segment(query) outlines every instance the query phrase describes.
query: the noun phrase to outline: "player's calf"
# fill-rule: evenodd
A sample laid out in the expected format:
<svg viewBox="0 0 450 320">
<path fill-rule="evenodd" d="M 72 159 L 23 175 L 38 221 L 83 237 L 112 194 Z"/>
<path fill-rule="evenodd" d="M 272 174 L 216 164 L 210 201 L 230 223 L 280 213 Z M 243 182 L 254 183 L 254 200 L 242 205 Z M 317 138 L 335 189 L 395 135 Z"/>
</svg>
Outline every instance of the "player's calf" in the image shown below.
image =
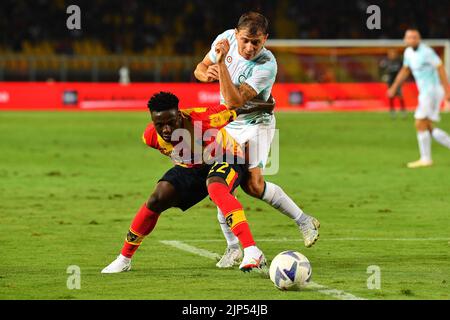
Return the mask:
<svg viewBox="0 0 450 320">
<path fill-rule="evenodd" d="M 208 175 L 207 182 L 207 187 L 210 198 L 219 208 L 223 214 L 227 224 L 238 239 L 244 249 L 244 256 L 243 260 L 244 266 L 241 270 L 251 270 L 252 268 L 259 267 L 265 260 L 261 250 L 257 248 L 244 213 L 242 206 L 238 200 L 232 195 L 232 191 L 239 183 L 239 176 L 241 167 L 230 165 L 227 163 L 216 163 L 211 169 Z"/>
<path fill-rule="evenodd" d="M 176 198 L 175 188 L 169 183 L 165 181 L 161 181 L 157 185 L 156 189 L 152 194 L 147 202 L 143 205 L 141 207 L 136 214 L 127 233 L 120 255 L 109 265 L 102 270 L 102 273 L 117 273 L 131 270 L 131 259 L 145 237 L 151 233 L 155 227 L 161 213 L 175 204 Z"/>
<path fill-rule="evenodd" d="M 132 222 L 125 239 L 120 255 L 110 264 L 102 270 L 102 273 L 117 273 L 131 270 L 131 259 L 143 240 L 154 228 L 158 220 L 160 214 L 149 209 L 146 203 L 139 209 Z"/>
<path fill-rule="evenodd" d="M 265 184 L 264 177 L 260 171 L 258 167 L 259 172 L 255 172 L 255 168 L 249 170 L 249 175 L 247 179 L 241 184 L 241 188 L 245 191 L 244 192 L 253 197 L 259 199 L 261 199 L 264 193 L 265 188 Z"/>
<path fill-rule="evenodd" d="M 431 132 L 432 137 L 440 144 L 445 147 L 450 149 L 450 137 L 448 133 L 439 128 L 433 128 Z"/>
<path fill-rule="evenodd" d="M 231 230 L 238 238 L 244 248 L 255 245 L 252 235 L 241 204 L 230 192 L 228 185 L 224 181 L 219 183 L 217 179 L 214 180 L 208 184 L 208 192 L 211 199 L 221 210 L 226 220 L 227 225 L 229 226 Z"/>
</svg>

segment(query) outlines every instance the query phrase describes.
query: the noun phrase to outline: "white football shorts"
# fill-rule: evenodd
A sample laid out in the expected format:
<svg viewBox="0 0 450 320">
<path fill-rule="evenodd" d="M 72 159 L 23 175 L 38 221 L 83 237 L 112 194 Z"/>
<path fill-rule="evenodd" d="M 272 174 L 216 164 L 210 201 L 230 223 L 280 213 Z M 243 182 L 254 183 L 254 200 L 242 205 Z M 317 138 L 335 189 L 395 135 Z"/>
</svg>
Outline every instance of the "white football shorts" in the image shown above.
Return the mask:
<svg viewBox="0 0 450 320">
<path fill-rule="evenodd" d="M 419 94 L 418 101 L 418 105 L 414 115 L 415 119 L 428 119 L 434 122 L 440 121 L 440 106 L 445 94 L 442 86 L 436 86 L 431 89 Z"/>
<path fill-rule="evenodd" d="M 249 114 L 241 114 L 232 122 L 228 124 L 225 128 L 227 132 L 239 144 L 246 147 L 248 149 L 249 161 L 249 169 L 259 167 L 264 169 L 267 163 L 270 151 L 271 144 L 275 133 L 276 122 L 274 114 L 264 113 L 253 113 Z"/>
</svg>

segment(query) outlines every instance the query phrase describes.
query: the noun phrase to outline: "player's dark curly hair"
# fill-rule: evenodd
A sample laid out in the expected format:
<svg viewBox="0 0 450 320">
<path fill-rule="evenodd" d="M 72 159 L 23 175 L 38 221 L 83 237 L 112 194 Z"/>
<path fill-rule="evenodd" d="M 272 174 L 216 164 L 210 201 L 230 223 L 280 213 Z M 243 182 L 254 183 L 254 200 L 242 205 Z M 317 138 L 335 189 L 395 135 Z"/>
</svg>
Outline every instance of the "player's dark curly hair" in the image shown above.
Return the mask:
<svg viewBox="0 0 450 320">
<path fill-rule="evenodd" d="M 260 32 L 264 34 L 268 34 L 268 19 L 261 14 L 257 12 L 249 11 L 251 12 L 244 13 L 239 19 L 237 26 L 237 30 L 246 29 L 252 35 L 256 35 Z"/>
<path fill-rule="evenodd" d="M 147 106 L 150 111 L 150 112 L 154 111 L 161 112 L 159 111 L 164 111 L 172 109 L 178 109 L 178 107 L 179 99 L 173 94 L 169 92 L 165 92 L 161 91 L 162 92 L 155 93 L 149 100 L 147 104 Z"/>
</svg>

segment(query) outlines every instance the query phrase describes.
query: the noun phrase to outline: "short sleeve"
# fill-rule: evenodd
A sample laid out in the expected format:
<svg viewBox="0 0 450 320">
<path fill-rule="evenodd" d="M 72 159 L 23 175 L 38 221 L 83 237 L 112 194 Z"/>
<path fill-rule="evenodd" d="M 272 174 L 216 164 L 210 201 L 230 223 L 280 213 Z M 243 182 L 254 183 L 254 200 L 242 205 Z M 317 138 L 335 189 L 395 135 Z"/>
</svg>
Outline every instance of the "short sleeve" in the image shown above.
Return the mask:
<svg viewBox="0 0 450 320">
<path fill-rule="evenodd" d="M 230 41 L 230 34 L 235 31 L 230 29 L 217 36 L 213 43 L 212 42 L 211 48 L 208 54 L 209 59 L 215 64 L 216 62 L 217 64 L 217 55 L 215 51 L 215 47 L 218 41 L 222 40 L 223 39 L 229 39 Z"/>
<path fill-rule="evenodd" d="M 266 89 L 272 87 L 275 81 L 276 73 L 276 63 L 266 63 L 261 65 L 254 68 L 252 74 L 245 82 L 249 85 L 255 90 L 257 94 Z"/>
<path fill-rule="evenodd" d="M 405 49 L 403 57 L 403 66 L 405 67 L 409 67 L 410 69 L 410 63 L 407 52 Z"/>
<path fill-rule="evenodd" d="M 433 49 L 430 48 L 427 59 L 434 67 L 437 67 L 441 65 L 442 64 L 442 60 L 440 58 Z"/>
<path fill-rule="evenodd" d="M 157 139 L 157 135 L 156 130 L 153 125 L 153 124 L 150 123 L 145 130 L 142 136 L 142 139 L 144 143 L 148 146 L 152 148 L 158 149 L 159 145 Z"/>
</svg>

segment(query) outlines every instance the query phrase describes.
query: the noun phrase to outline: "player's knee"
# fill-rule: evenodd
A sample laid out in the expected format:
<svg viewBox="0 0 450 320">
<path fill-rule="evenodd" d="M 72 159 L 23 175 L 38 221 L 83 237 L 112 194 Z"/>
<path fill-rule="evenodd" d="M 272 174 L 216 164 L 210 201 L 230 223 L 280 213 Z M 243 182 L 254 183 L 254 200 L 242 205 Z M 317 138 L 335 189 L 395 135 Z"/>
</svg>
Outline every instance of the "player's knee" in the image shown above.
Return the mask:
<svg viewBox="0 0 450 320">
<path fill-rule="evenodd" d="M 208 187 L 213 183 L 218 183 L 222 184 L 227 185 L 226 181 L 221 177 L 217 176 L 210 176 L 212 177 L 208 177 L 206 181 L 206 186 Z"/>
<path fill-rule="evenodd" d="M 173 192 L 174 188 L 169 183 L 165 182 L 163 183 L 159 183 L 156 189 L 150 196 L 146 203 L 147 208 L 155 212 L 161 213 L 170 207 L 174 206 L 173 199 L 174 199 Z"/>
<path fill-rule="evenodd" d="M 158 193 L 152 193 L 146 203 L 147 208 L 155 212 L 159 212 L 158 213 L 162 212 L 163 205 L 164 201 L 160 194 Z"/>
<path fill-rule="evenodd" d="M 417 131 L 421 131 L 432 130 L 433 126 L 433 121 L 428 119 L 418 119 L 415 124 Z"/>
<path fill-rule="evenodd" d="M 247 180 L 241 187 L 243 188 L 246 193 L 253 197 L 257 198 L 261 198 L 262 194 L 263 194 L 265 185 L 263 176 L 259 175 L 251 175 Z"/>
<path fill-rule="evenodd" d="M 426 131 L 428 128 L 428 122 L 426 120 L 420 119 L 421 120 L 416 120 L 415 125 L 416 130 L 419 131 Z"/>
</svg>

